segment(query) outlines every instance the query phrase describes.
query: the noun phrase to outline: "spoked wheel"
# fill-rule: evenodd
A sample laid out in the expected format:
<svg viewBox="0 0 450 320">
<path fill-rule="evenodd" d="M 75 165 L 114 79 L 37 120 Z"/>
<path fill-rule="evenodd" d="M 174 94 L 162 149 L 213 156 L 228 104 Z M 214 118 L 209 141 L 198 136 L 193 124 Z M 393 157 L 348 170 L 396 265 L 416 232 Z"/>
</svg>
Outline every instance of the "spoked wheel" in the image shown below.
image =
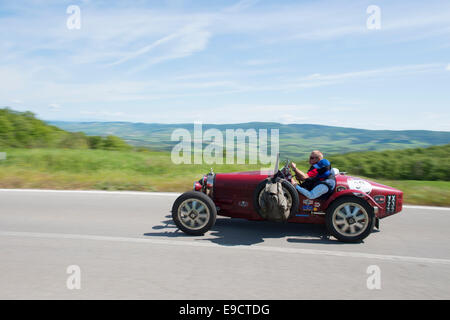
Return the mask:
<svg viewBox="0 0 450 320">
<path fill-rule="evenodd" d="M 355 197 L 346 197 L 344 198 L 338 199 L 331 205 L 327 211 L 326 220 L 326 224 L 327 228 L 332 235 L 339 240 L 345 242 L 357 242 L 362 240 L 368 236 L 373 230 L 375 222 L 375 218 L 373 208 L 368 205 L 367 202 L 362 199 Z"/>
<path fill-rule="evenodd" d="M 209 230 L 214 225 L 216 218 L 216 208 L 214 203 L 206 194 L 199 192 L 191 191 L 183 194 L 176 200 L 172 208 L 172 218 L 179 229 L 188 234 L 193 235 L 202 235 Z"/>
</svg>

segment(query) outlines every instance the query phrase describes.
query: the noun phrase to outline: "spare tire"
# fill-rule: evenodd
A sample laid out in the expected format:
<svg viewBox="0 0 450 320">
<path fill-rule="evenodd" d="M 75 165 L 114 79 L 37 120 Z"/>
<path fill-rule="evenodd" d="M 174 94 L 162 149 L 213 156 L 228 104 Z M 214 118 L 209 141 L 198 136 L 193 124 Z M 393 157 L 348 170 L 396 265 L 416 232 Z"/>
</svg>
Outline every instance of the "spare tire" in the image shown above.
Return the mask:
<svg viewBox="0 0 450 320">
<path fill-rule="evenodd" d="M 284 194 L 288 201 L 288 206 L 290 206 L 290 213 L 289 218 L 293 217 L 298 213 L 299 205 L 299 196 L 297 191 L 293 185 L 288 181 L 283 179 L 279 182 L 281 182 Z M 257 213 L 262 217 L 261 210 L 260 200 L 263 190 L 264 192 L 265 187 L 269 180 L 266 179 L 259 183 L 254 192 L 253 201 L 254 199 L 254 207 Z"/>
</svg>

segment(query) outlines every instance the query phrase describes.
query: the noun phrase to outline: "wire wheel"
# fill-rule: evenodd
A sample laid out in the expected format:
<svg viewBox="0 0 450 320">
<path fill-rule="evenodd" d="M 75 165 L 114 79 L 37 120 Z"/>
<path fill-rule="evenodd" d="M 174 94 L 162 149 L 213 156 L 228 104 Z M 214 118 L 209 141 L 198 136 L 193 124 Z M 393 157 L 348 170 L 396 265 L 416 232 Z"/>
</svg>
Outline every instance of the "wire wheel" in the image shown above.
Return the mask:
<svg viewBox="0 0 450 320">
<path fill-rule="evenodd" d="M 181 203 L 178 209 L 178 217 L 180 222 L 187 228 L 193 230 L 199 230 L 203 228 L 207 225 L 210 218 L 210 212 L 207 205 L 202 201 L 198 199 L 187 199 Z"/>
<path fill-rule="evenodd" d="M 188 234 L 197 236 L 202 235 L 213 227 L 216 220 L 217 212 L 216 207 L 212 199 L 204 193 L 195 191 L 190 191 L 183 194 L 177 198 L 172 207 L 172 218 L 179 229 Z"/>
<path fill-rule="evenodd" d="M 345 236 L 358 236 L 365 231 L 369 224 L 369 217 L 367 211 L 361 205 L 354 203 L 344 203 L 335 210 L 333 214 L 333 225 L 337 231 L 341 234 Z"/>
<path fill-rule="evenodd" d="M 373 208 L 363 199 L 355 197 L 340 197 L 333 202 L 328 208 L 326 216 L 326 225 L 329 232 L 337 239 L 344 242 L 359 242 L 366 238 L 373 230 L 375 223 L 375 216 Z"/>
</svg>

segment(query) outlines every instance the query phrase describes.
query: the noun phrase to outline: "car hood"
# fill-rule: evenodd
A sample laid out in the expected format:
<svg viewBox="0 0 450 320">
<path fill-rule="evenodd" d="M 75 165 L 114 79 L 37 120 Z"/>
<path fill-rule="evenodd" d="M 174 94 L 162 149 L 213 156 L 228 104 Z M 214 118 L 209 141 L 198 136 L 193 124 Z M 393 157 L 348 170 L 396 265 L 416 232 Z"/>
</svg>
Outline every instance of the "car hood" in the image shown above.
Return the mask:
<svg viewBox="0 0 450 320">
<path fill-rule="evenodd" d="M 220 175 L 225 175 L 223 176 L 230 175 L 263 175 L 268 176 L 266 175 L 271 175 L 273 174 L 273 170 L 258 170 L 256 171 L 246 171 L 242 172 L 224 173 L 220 173 Z"/>
</svg>

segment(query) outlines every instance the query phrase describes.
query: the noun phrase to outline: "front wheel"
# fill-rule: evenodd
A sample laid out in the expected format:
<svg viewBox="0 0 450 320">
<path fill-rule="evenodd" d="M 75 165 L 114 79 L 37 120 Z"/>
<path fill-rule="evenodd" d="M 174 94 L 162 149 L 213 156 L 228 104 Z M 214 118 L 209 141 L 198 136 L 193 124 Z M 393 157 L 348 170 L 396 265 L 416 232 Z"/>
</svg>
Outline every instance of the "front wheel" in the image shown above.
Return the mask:
<svg viewBox="0 0 450 320">
<path fill-rule="evenodd" d="M 326 213 L 326 226 L 328 230 L 334 237 L 343 242 L 359 242 L 366 238 L 373 230 L 375 223 L 375 217 L 373 208 L 369 206 L 367 202 L 360 198 L 354 197 L 342 197 L 344 198 L 339 198 L 331 204 Z"/>
<path fill-rule="evenodd" d="M 177 198 L 172 207 L 172 218 L 179 229 L 188 234 L 197 236 L 202 235 L 212 228 L 216 220 L 217 212 L 214 202 L 204 193 L 194 191 L 190 191 L 183 194 Z"/>
</svg>

